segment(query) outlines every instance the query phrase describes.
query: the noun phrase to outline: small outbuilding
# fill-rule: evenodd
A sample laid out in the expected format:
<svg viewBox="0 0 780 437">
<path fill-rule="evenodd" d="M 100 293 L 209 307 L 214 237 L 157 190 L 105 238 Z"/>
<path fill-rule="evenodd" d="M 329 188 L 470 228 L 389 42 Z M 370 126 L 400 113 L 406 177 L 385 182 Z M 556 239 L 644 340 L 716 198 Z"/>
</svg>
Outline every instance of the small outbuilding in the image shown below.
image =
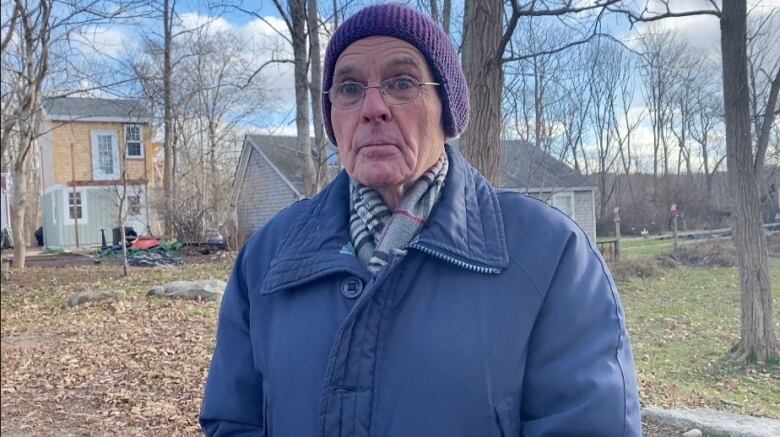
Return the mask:
<svg viewBox="0 0 780 437">
<path fill-rule="evenodd" d="M 231 202 L 238 246 L 242 245 L 249 236 L 278 212 L 298 200 L 305 198 L 303 172 L 304 156 L 297 148 L 297 138 L 292 136 L 246 135 L 233 185 Z M 519 141 L 504 141 L 502 161 L 502 182 L 500 188 L 519 192 L 539 198 L 551 204 L 573 219 L 592 240 L 596 240 L 595 197 L 595 187 L 589 184 L 587 178 L 561 161 L 532 145 Z M 458 141 L 449 142 L 457 147 Z"/>
</svg>

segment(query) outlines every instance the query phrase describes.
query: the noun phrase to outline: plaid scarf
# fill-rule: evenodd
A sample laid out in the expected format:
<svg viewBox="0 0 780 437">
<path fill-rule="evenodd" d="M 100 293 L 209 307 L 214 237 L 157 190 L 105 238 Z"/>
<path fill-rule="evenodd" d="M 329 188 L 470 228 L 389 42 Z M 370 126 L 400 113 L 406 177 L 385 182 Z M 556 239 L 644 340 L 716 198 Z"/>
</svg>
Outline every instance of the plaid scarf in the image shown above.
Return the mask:
<svg viewBox="0 0 780 437">
<path fill-rule="evenodd" d="M 349 224 L 352 243 L 358 258 L 367 265 L 369 271 L 374 275 L 386 265 L 392 251 L 401 251 L 421 229 L 437 200 L 445 181 L 448 169 L 448 160 L 445 152 L 441 158 L 412 186 L 395 210 L 391 212 L 377 191 L 372 188 L 351 180 L 350 185 L 351 194 L 350 203 L 350 220 Z"/>
</svg>

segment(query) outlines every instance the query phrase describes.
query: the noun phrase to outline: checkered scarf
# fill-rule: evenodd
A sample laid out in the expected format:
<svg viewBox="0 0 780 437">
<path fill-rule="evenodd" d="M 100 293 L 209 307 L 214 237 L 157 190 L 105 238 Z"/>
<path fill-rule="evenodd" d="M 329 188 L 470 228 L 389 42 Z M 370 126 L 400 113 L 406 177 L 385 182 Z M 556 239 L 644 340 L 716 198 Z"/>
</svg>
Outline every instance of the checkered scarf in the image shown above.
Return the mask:
<svg viewBox="0 0 780 437">
<path fill-rule="evenodd" d="M 350 234 L 353 246 L 358 258 L 367 265 L 369 271 L 374 275 L 386 265 L 392 250 L 401 251 L 421 229 L 437 200 L 445 181 L 448 169 L 448 160 L 445 152 L 441 158 L 412 186 L 395 210 L 391 212 L 385 204 L 378 192 L 372 188 L 351 180 L 350 185 L 351 195 L 350 204 Z"/>
</svg>

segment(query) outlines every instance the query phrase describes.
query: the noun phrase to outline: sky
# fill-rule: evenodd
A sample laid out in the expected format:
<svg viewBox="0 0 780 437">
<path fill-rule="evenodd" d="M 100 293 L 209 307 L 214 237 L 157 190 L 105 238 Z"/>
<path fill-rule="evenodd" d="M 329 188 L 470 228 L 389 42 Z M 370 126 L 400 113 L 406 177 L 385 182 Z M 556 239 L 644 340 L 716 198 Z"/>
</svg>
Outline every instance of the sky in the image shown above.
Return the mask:
<svg viewBox="0 0 780 437">
<path fill-rule="evenodd" d="M 212 32 L 229 32 L 244 38 L 247 62 L 257 66 L 274 56 L 292 59 L 292 49 L 276 31 L 287 34 L 286 26 L 271 1 L 246 1 L 242 7 L 255 11 L 262 19 L 233 8 L 213 8 L 208 5 L 216 3 L 199 0 L 181 0 L 176 3 L 178 17 L 177 28 L 194 28 L 204 24 Z M 278 134 L 295 134 L 294 115 L 294 81 L 291 63 L 272 65 L 260 77 L 269 83 L 271 96 L 269 105 L 263 108 L 264 116 L 248 129 L 265 131 Z M 139 48 L 141 44 L 139 27 L 161 28 L 163 24 L 150 20 L 130 25 L 103 25 L 84 37 L 90 50 L 97 50 L 96 56 L 121 57 L 123 53 Z M 719 59 L 719 21 L 713 16 L 704 15 L 664 20 L 653 25 L 675 31 L 692 46 L 715 59 Z M 612 17 L 604 20 L 604 29 L 617 36 L 629 47 L 637 47 L 638 35 L 649 26 L 639 22 L 634 28 L 629 28 L 625 17 Z M 673 12 L 700 9 L 708 4 L 706 0 L 672 0 Z M 761 0 L 760 5 L 753 10 L 753 14 L 764 14 L 771 10 L 780 8 L 780 0 Z M 646 142 L 652 135 L 649 129 L 643 127 L 638 134 L 641 141 Z M 637 95 L 634 112 L 642 113 L 642 98 Z M 462 2 L 456 0 L 454 18 L 462 9 Z M 627 0 L 629 4 L 645 4 L 644 0 Z M 650 10 L 660 10 L 659 6 L 651 1 Z M 329 8 L 332 2 L 320 1 L 324 8 Z M 363 0 L 360 4 L 377 3 L 369 0 Z"/>
</svg>

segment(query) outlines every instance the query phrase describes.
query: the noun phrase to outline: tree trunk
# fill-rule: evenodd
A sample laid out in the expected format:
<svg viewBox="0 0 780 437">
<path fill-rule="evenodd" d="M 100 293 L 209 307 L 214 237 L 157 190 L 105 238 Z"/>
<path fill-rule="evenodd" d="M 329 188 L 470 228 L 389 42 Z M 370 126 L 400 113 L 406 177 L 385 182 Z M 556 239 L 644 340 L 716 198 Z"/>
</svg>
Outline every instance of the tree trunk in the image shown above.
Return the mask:
<svg viewBox="0 0 780 437">
<path fill-rule="evenodd" d="M 311 151 L 309 127 L 309 96 L 307 36 L 305 30 L 307 17 L 306 6 L 306 0 L 288 0 L 294 58 L 294 72 L 296 107 L 297 146 L 304 159 L 304 181 L 305 195 L 310 196 L 316 194 L 317 180 L 317 175 Z"/>
<path fill-rule="evenodd" d="M 451 0 L 443 0 L 442 26 L 446 34 L 450 36 L 451 12 L 452 9 L 451 4 Z"/>
<path fill-rule="evenodd" d="M 127 180 L 126 159 L 122 158 L 122 183 L 121 188 L 122 192 L 119 196 L 118 209 L 118 223 L 120 230 L 120 242 L 122 249 L 122 268 L 123 276 L 128 276 L 128 262 L 127 243 L 125 225 L 125 214 L 124 207 L 127 196 Z"/>
<path fill-rule="evenodd" d="M 26 160 L 17 157 L 14 166 L 14 171 L 12 177 L 12 228 L 14 249 L 13 252 L 13 267 L 19 269 L 24 269 L 26 264 L 26 241 L 24 237 L 26 203 L 27 197 Z M 23 133 L 19 139 L 20 142 L 26 141 Z M 23 143 L 21 143 L 19 150 L 23 150 Z"/>
<path fill-rule="evenodd" d="M 746 36 L 746 0 L 724 2 L 720 20 L 727 155 L 728 177 L 732 194 L 732 212 L 734 219 L 734 234 L 739 266 L 741 291 L 741 340 L 732 350 L 733 359 L 763 362 L 780 355 L 780 345 L 777 338 L 773 314 L 766 239 L 761 223 L 757 172 L 753 165 L 753 154 L 747 69 Z"/>
<path fill-rule="evenodd" d="M 318 153 L 316 165 L 316 192 L 320 191 L 329 181 L 328 150 L 328 141 L 324 132 L 322 109 L 322 70 L 321 49 L 319 35 L 319 25 L 317 0 L 307 0 L 308 4 L 307 13 L 307 23 L 309 39 L 311 72 L 310 87 L 311 105 L 314 133 L 315 147 Z"/>
<path fill-rule="evenodd" d="M 502 53 L 497 53 L 502 38 L 503 22 L 503 2 L 466 0 L 465 9 L 462 62 L 469 89 L 472 104 L 470 121 L 462 136 L 460 143 L 465 157 L 494 185 L 500 185 L 501 125 L 501 100 L 503 88 Z"/>
<path fill-rule="evenodd" d="M 173 196 L 174 186 L 172 147 L 172 131 L 173 127 L 172 98 L 172 66 L 171 62 L 172 40 L 172 31 L 171 26 L 173 11 L 170 7 L 169 0 L 164 0 L 163 5 L 164 39 L 163 91 L 164 95 L 164 162 L 163 175 L 165 204 L 168 205 Z"/>
</svg>

